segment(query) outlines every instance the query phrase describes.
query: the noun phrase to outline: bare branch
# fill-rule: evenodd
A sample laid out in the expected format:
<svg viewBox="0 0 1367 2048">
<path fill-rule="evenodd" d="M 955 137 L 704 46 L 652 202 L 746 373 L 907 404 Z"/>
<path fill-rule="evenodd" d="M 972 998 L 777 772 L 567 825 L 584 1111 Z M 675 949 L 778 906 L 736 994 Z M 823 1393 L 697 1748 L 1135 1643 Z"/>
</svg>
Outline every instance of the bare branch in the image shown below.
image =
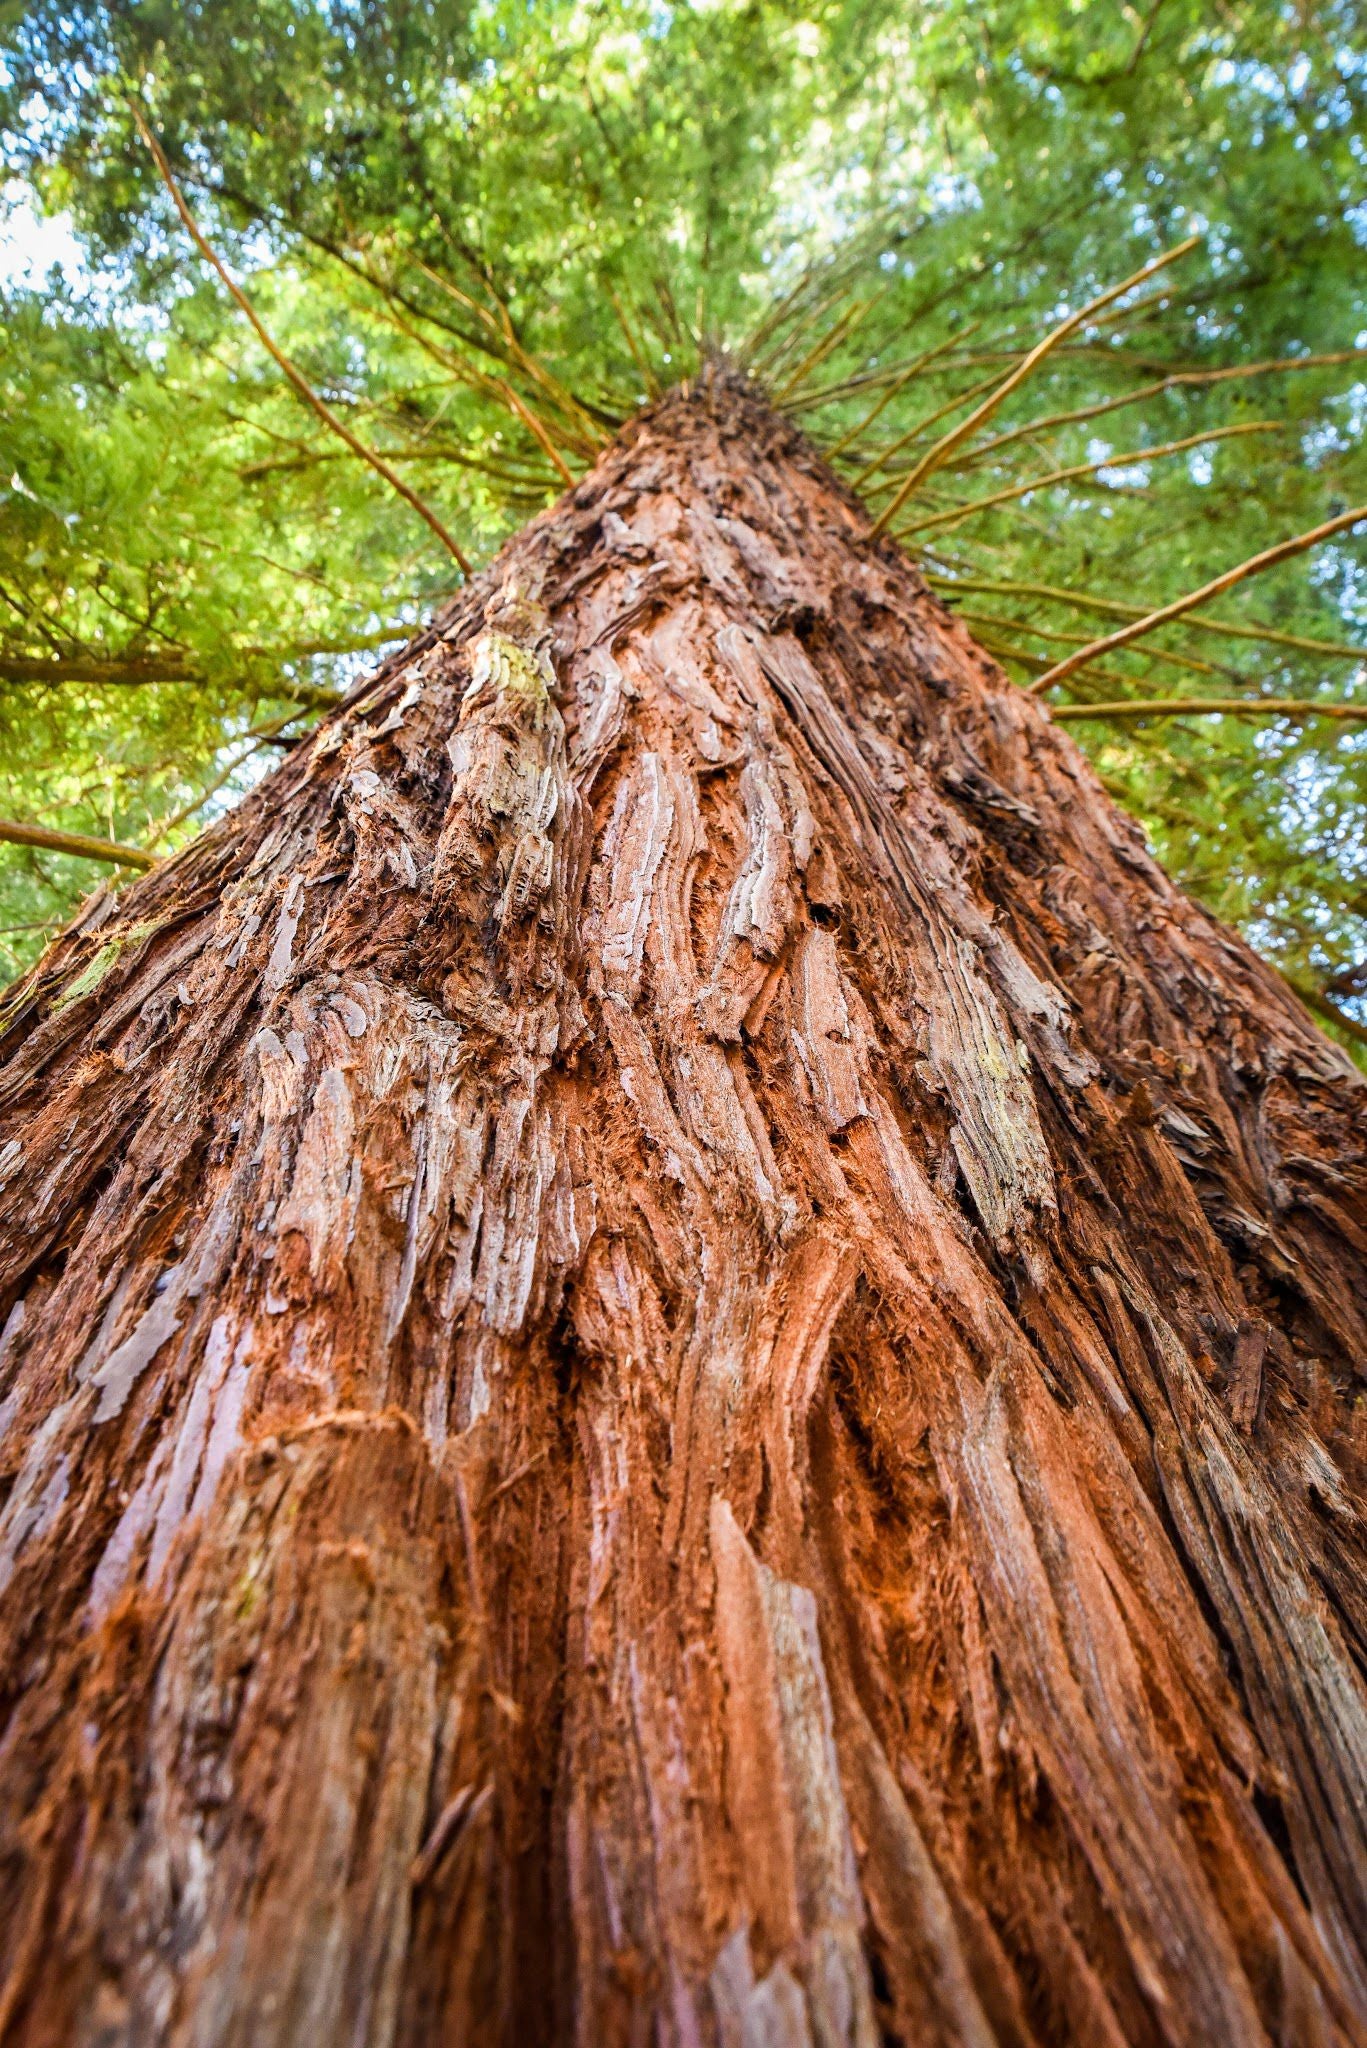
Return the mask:
<svg viewBox="0 0 1367 2048">
<path fill-rule="evenodd" d="M 861 468 L 852 480 L 851 487 L 857 491 L 862 489 L 867 479 L 886 467 L 887 463 L 907 445 L 913 443 L 940 419 L 995 385 L 998 380 L 994 372 L 966 389 L 952 396 L 929 414 L 923 416 Z M 893 487 L 895 477 L 878 486 L 879 490 Z"/>
<path fill-rule="evenodd" d="M 884 410 L 916 375 L 928 367 L 933 360 L 975 330 L 980 323 L 974 323 L 971 327 L 945 339 L 938 344 L 924 351 L 898 372 L 882 397 L 864 417 L 828 450 L 824 451 L 825 458 L 829 463 L 853 443 L 858 441 Z"/>
<path fill-rule="evenodd" d="M 1205 430 L 1168 443 L 1103 458 L 1029 478 L 985 497 L 936 513 L 896 530 L 894 537 L 902 540 L 933 527 L 952 524 L 977 513 L 1046 488 L 1111 469 L 1124 469 L 1220 440 L 1275 430 L 1286 423 L 1272 420 L 1241 423 Z"/>
<path fill-rule="evenodd" d="M 411 508 L 421 517 L 467 577 L 472 573 L 469 560 L 436 514 L 380 455 L 360 441 L 314 390 L 297 367 L 274 342 L 243 290 L 238 286 L 200 230 L 176 182 L 167 159 L 135 98 L 130 100 L 130 111 L 183 223 L 203 258 L 209 263 L 246 316 L 262 344 L 302 400 L 361 459 L 374 469 Z"/>
<path fill-rule="evenodd" d="M 180 684 L 203 687 L 212 680 L 187 657 L 119 658 L 0 656 L 0 682 L 56 686 L 79 684 L 101 688 L 132 688 L 163 684 Z M 406 637 L 407 628 L 346 639 L 307 641 L 282 652 L 257 645 L 240 650 L 244 659 L 298 660 L 314 654 L 338 654 L 367 651 Z M 342 701 L 338 692 L 279 675 L 258 686 L 299 705 L 328 711 Z"/>
<path fill-rule="evenodd" d="M 1106 307 L 1198 245 L 1201 236 L 1193 235 L 1141 268 L 1138 272 L 1088 303 L 1053 329 L 1018 363 L 1015 369 L 964 422 L 952 429 L 924 455 L 903 484 L 902 489 L 874 522 L 873 533 L 880 533 L 899 510 L 913 489 L 939 466 L 953 450 L 982 425 L 1056 347 Z"/>
<path fill-rule="evenodd" d="M 1345 721 L 1367 721 L 1367 704 L 1338 704 L 1315 700 L 1234 697 L 1228 698 L 1185 698 L 1131 699 L 1095 704 L 1068 704 L 1051 707 L 1052 718 L 1062 722 L 1096 718 L 1108 720 L 1184 715 L 1244 715 L 1301 719 L 1322 718 Z M 1035 694 L 1039 686 L 1033 685 L 1029 694 Z"/>
<path fill-rule="evenodd" d="M 826 360 L 840 342 L 855 330 L 878 300 L 885 296 L 885 290 L 864 301 L 856 300 L 833 324 L 827 332 L 788 375 L 773 389 L 772 400 L 779 405 L 795 391 L 806 377 Z"/>
<path fill-rule="evenodd" d="M 654 370 L 638 342 L 627 318 L 625 311 L 611 282 L 605 282 L 605 291 L 627 344 L 628 349 L 646 387 L 647 395 L 651 397 L 658 396 L 661 388 Z"/>
<path fill-rule="evenodd" d="M 576 480 L 573 472 L 563 458 L 538 414 L 517 394 L 507 380 L 501 379 L 497 383 L 507 404 L 527 427 L 559 474 L 566 485 L 572 485 Z"/>
<path fill-rule="evenodd" d="M 1084 662 L 1127 644 L 1198 607 L 1245 579 L 1367 519 L 1367 506 L 1359 506 L 1266 550 L 1227 571 L 1204 586 L 1071 654 L 1031 685 L 1031 694 L 1039 694 L 1053 687 Z"/>
<path fill-rule="evenodd" d="M 417 267 L 429 280 L 494 327 L 500 333 L 506 350 L 513 362 L 546 391 L 554 404 L 571 420 L 577 420 L 588 436 L 591 447 L 607 445 L 603 422 L 594 419 L 580 402 L 541 361 L 522 346 L 506 307 L 500 298 L 498 320 L 440 273 L 421 261 Z"/>
<path fill-rule="evenodd" d="M 156 857 L 141 848 L 99 839 L 88 835 L 64 832 L 16 821 L 0 820 L 0 841 L 83 857 L 111 864 L 147 870 L 157 865 Z"/>
<path fill-rule="evenodd" d="M 1153 609 L 1084 591 L 1014 579 L 977 578 L 925 568 L 927 579 L 947 593 L 969 592 L 1034 596 L 1079 610 L 1127 619 L 1142 619 Z M 1214 619 L 1188 614 L 1185 619 L 1186 628 L 1221 637 L 1250 640 L 1325 657 L 1367 661 L 1367 647 L 1292 634 L 1272 627 Z M 1078 644 L 1085 644 L 1085 636 L 1079 636 Z"/>
<path fill-rule="evenodd" d="M 1033 637 L 1067 645 L 1084 645 L 1090 637 L 1086 634 L 1066 632 L 1043 627 L 1031 620 L 962 610 L 958 615 L 974 632 L 980 643 L 985 645 L 980 628 L 990 633 L 1003 630 L 1024 633 Z M 1145 659 L 1207 676 L 1223 676 L 1232 682 L 1240 680 L 1238 670 L 1165 649 L 1151 648 L 1145 650 Z M 1034 673 L 1040 673 L 1051 664 L 1048 657 L 1033 661 Z"/>
<path fill-rule="evenodd" d="M 1367 1027 L 1344 1010 L 1310 980 L 1283 967 L 1278 970 L 1282 978 L 1308 1007 L 1340 1029 L 1357 1044 L 1367 1046 Z"/>
<path fill-rule="evenodd" d="M 1277 359 L 1211 370 L 1176 372 L 1148 385 L 1078 408 L 1034 419 L 978 444 L 948 466 L 952 471 L 974 466 L 1010 443 L 1059 427 L 1085 421 L 1175 390 L 1207 386 L 1261 375 L 1320 368 L 1367 358 L 1367 348 L 1324 355 Z"/>
</svg>

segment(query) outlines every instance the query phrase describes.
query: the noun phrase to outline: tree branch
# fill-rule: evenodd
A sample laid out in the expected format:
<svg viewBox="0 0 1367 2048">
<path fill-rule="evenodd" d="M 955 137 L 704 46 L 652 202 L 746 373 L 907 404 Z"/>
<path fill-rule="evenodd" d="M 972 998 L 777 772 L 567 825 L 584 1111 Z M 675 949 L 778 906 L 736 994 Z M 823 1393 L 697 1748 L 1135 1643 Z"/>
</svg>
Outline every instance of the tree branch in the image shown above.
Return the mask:
<svg viewBox="0 0 1367 2048">
<path fill-rule="evenodd" d="M 157 865 L 156 857 L 141 848 L 103 840 L 87 835 L 62 832 L 16 821 L 0 820 L 0 842 L 34 847 L 147 871 Z"/>
<path fill-rule="evenodd" d="M 1037 418 L 992 437 L 970 449 L 949 467 L 952 471 L 972 467 L 1012 442 L 1059 427 L 1085 421 L 1178 389 L 1209 386 L 1253 376 L 1321 368 L 1367 357 L 1367 349 L 1356 349 L 1323 355 L 1277 359 L 1207 371 L 1176 372 L 1148 385 L 1074 409 Z"/>
<path fill-rule="evenodd" d="M 1014 371 L 963 421 L 929 449 L 912 471 L 895 498 L 878 517 L 872 530 L 877 536 L 900 509 L 912 490 L 940 465 L 956 447 L 989 418 L 1057 346 L 1107 306 L 1197 246 L 1201 236 L 1193 235 L 1148 263 L 1129 278 L 1095 298 L 1052 330 L 1020 361 Z"/>
<path fill-rule="evenodd" d="M 1023 632 L 1029 636 L 1070 646 L 1085 644 L 1089 635 L 1046 628 L 1031 620 L 988 613 L 974 613 L 964 609 L 958 615 L 974 632 L 981 644 L 986 645 L 980 627 L 988 632 Z M 1145 649 L 1145 659 L 1184 669 L 1191 673 L 1220 677 L 1237 684 L 1242 678 L 1236 669 L 1165 649 Z M 1038 675 L 1051 665 L 1051 656 L 1028 659 L 1027 663 Z M 1027 660 L 1023 650 L 1013 658 Z M 1123 680 L 1110 676 L 1111 681 Z"/>
<path fill-rule="evenodd" d="M 1340 1029 L 1356 1043 L 1367 1047 L 1367 1027 L 1343 1010 L 1322 990 L 1309 980 L 1284 968 L 1279 968 L 1280 976 L 1308 1007 Z"/>
<path fill-rule="evenodd" d="M 889 461 L 905 447 L 914 442 L 941 418 L 997 384 L 998 380 L 995 371 L 959 393 L 955 394 L 930 413 L 923 416 L 863 466 L 851 480 L 850 488 L 861 493 L 867 479 L 886 467 Z M 875 487 L 879 491 L 895 487 L 896 477 L 895 473 Z"/>
<path fill-rule="evenodd" d="M 1306 550 L 1329 537 L 1367 519 L 1367 506 L 1359 506 L 1266 550 L 1227 571 L 1204 586 L 1066 657 L 1030 686 L 1031 694 L 1040 694 L 1053 687 L 1084 662 L 1128 644 L 1173 619 L 1183 616 L 1254 574 Z"/>
<path fill-rule="evenodd" d="M 1139 606 L 1091 593 L 1015 579 L 990 579 L 967 577 L 926 569 L 927 580 L 943 589 L 945 593 L 980 592 L 1034 596 L 1078 610 L 1137 620 L 1147 616 L 1152 607 Z M 1367 647 L 1291 634 L 1278 629 L 1187 615 L 1186 627 L 1221 637 L 1250 640 L 1326 657 L 1367 661 Z"/>
<path fill-rule="evenodd" d="M 936 357 L 945 353 L 967 334 L 971 334 L 980 323 L 974 323 L 968 329 L 961 330 L 922 352 L 907 365 L 898 370 L 884 394 L 867 414 L 823 455 L 829 464 L 849 446 L 857 442 L 911 379 L 927 368 Z"/>
<path fill-rule="evenodd" d="M 1109 720 L 1197 714 L 1270 716 L 1300 719 L 1323 718 L 1348 721 L 1367 721 L 1367 703 L 1359 705 L 1337 704 L 1316 700 L 1236 697 L 1228 698 L 1186 698 L 1131 699 L 1091 704 L 1076 703 L 1051 707 L 1051 716 L 1058 721 L 1092 719 Z M 1032 685 L 1029 694 L 1036 694 L 1039 684 Z"/>
<path fill-rule="evenodd" d="M 203 686 L 211 680 L 188 661 L 163 658 L 112 660 L 77 657 L 36 658 L 0 656 L 0 683 L 83 684 L 99 687 L 139 687 L 167 682 Z M 280 697 L 321 711 L 336 707 L 343 699 L 334 691 L 277 677 L 267 686 Z M 301 658 L 307 654 L 361 652 L 404 636 L 401 632 L 378 636 L 364 636 L 358 641 L 322 641 L 306 643 L 291 652 Z M 247 657 L 267 655 L 271 650 L 252 648 L 243 651 Z"/>
<path fill-rule="evenodd" d="M 360 458 L 368 464 L 419 515 L 457 563 L 464 577 L 472 573 L 468 558 L 435 513 L 380 455 L 360 441 L 314 390 L 289 357 L 276 345 L 244 292 L 238 286 L 200 230 L 176 182 L 167 159 L 136 100 L 129 99 L 133 118 L 181 219 L 201 255 L 209 263 L 246 316 L 262 344 L 302 400 Z"/>
<path fill-rule="evenodd" d="M 928 529 L 949 524 L 1039 490 L 1092 475 L 1102 470 L 1134 467 L 1205 444 L 1244 435 L 1275 430 L 1286 423 L 1272 420 L 1240 423 L 1205 430 L 1173 441 L 1060 469 L 1018 482 L 986 497 L 938 512 L 896 530 L 894 537 L 902 541 Z"/>
</svg>

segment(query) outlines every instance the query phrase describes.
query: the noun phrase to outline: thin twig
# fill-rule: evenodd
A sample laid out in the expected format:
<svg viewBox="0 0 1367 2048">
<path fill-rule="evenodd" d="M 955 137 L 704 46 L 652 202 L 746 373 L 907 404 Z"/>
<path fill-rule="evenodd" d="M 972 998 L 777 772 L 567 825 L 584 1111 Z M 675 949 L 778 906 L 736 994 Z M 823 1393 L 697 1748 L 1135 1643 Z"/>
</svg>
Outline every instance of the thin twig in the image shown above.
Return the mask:
<svg viewBox="0 0 1367 2048">
<path fill-rule="evenodd" d="M 484 371 L 437 343 L 389 305 L 382 316 L 448 372 L 477 393 L 493 399 L 526 425 L 539 416 L 525 399 L 513 397 L 507 380 Z M 562 442 L 584 456 L 591 457 L 597 444 L 561 425 L 558 433 Z M 550 428 L 542 421 L 533 432 L 544 448 L 550 436 Z"/>
<path fill-rule="evenodd" d="M 1125 645 L 1205 603 L 1254 574 L 1306 550 L 1341 531 L 1367 519 L 1367 505 L 1345 512 L 1313 529 L 1282 542 L 1233 567 L 1204 586 L 1068 656 L 1031 685 L 1031 694 L 1039 694 L 1053 687 L 1084 662 Z"/>
<path fill-rule="evenodd" d="M 950 453 L 983 424 L 1057 346 L 1120 297 L 1196 247 L 1201 237 L 1195 234 L 1147 264 L 1129 278 L 1095 298 L 1054 328 L 1018 363 L 1015 369 L 971 414 L 926 452 L 904 483 L 900 492 L 879 516 L 872 529 L 875 535 L 882 531 L 899 510 L 913 489 L 938 467 Z"/>
<path fill-rule="evenodd" d="M 772 375 L 783 358 L 837 298 L 841 284 L 861 267 L 862 253 L 851 250 L 843 261 L 808 264 L 790 291 L 774 303 L 749 336 L 739 345 L 738 358 L 752 373 Z M 767 347 L 761 347 L 791 319 L 793 323 L 787 334 Z M 799 312 L 805 297 L 810 302 Z"/>
<path fill-rule="evenodd" d="M 476 457 L 445 443 L 434 442 L 430 445 L 389 449 L 387 459 L 393 462 L 449 463 L 489 476 L 513 489 L 535 487 L 545 480 L 536 470 L 513 468 Z M 236 474 L 243 483 L 256 482 L 269 475 L 298 472 L 324 464 L 348 459 L 347 450 L 310 449 L 300 455 L 264 458 L 238 467 Z"/>
<path fill-rule="evenodd" d="M 999 662 L 1011 661 L 1032 673 L 1040 673 L 1047 665 L 1047 658 L 1037 657 L 1005 640 L 989 635 L 975 635 L 976 645 Z M 1112 671 L 1090 667 L 1081 672 L 1084 679 L 1094 682 L 1102 690 L 1123 686 L 1126 678 Z"/>
<path fill-rule="evenodd" d="M 302 400 L 355 454 L 377 472 L 422 519 L 453 558 L 465 577 L 472 573 L 470 561 L 436 514 L 378 453 L 363 444 L 319 396 L 289 357 L 274 342 L 252 305 L 201 232 L 177 184 L 168 161 L 135 98 L 129 102 L 133 118 L 182 221 L 203 258 L 210 264 L 248 319 L 259 340 Z"/>
<path fill-rule="evenodd" d="M 1367 1046 L 1367 1027 L 1344 1011 L 1321 990 L 1312 983 L 1284 967 L 1277 969 L 1281 977 L 1306 1005 L 1342 1030 L 1357 1044 Z"/>
<path fill-rule="evenodd" d="M 198 796 L 161 821 L 150 837 L 150 845 L 156 845 L 168 837 L 176 828 L 203 808 L 261 748 L 277 737 L 287 726 L 297 721 L 303 714 L 298 711 L 292 711 L 262 727 L 256 728 L 241 735 L 241 740 L 249 742 L 212 781 L 203 787 Z M 338 697 L 333 697 L 334 706 L 343 700 Z"/>
<path fill-rule="evenodd" d="M 1007 643 L 984 638 L 978 641 L 979 647 L 1001 667 L 1014 666 L 1022 667 L 1029 673 L 1037 673 L 1044 664 L 1033 659 L 1022 650 L 1013 647 Z M 1098 701 L 1104 701 L 1103 682 L 1113 688 L 1121 679 L 1108 672 L 1090 669 L 1083 672 L 1086 678 L 1094 680 L 1098 688 Z"/>
<path fill-rule="evenodd" d="M 807 394 L 789 410 L 804 412 L 815 410 L 842 399 L 852 398 L 890 384 L 900 385 L 906 373 L 924 366 L 931 356 L 947 355 L 949 351 L 983 324 L 981 320 L 949 337 L 929 351 L 889 363 L 878 363 Z"/>
</svg>

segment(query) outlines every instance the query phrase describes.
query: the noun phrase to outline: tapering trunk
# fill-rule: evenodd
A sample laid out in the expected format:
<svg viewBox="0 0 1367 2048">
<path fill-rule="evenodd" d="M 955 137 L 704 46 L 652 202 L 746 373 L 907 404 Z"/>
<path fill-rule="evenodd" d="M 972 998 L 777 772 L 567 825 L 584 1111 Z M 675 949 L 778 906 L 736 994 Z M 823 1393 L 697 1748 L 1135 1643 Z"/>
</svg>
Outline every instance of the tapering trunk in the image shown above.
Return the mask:
<svg viewBox="0 0 1367 2048">
<path fill-rule="evenodd" d="M 1367 2028 L 1367 1601 L 1360 1370 L 1367 1357 L 1367 1160 L 1361 1083 L 1267 968 L 1166 881 L 1067 737 L 996 671 L 784 423 L 719 372 L 664 402 L 231 817 L 137 886 L 93 906 L 19 993 L 4 1040 L 0 1831 L 0 2033 L 13 2048 L 700 2044 L 1350 2044 Z"/>
</svg>

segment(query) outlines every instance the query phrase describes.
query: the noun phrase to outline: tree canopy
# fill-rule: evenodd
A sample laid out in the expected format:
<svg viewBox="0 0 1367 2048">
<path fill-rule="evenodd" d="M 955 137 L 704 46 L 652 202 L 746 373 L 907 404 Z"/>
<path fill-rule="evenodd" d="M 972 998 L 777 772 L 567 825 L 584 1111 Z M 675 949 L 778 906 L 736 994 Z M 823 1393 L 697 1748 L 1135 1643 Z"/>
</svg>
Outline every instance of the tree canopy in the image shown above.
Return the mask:
<svg viewBox="0 0 1367 2048">
<path fill-rule="evenodd" d="M 1070 7 L 1033 0 L 731 0 L 688 6 L 657 1 L 147 0 L 0 8 L 0 85 L 11 223 L 65 222 L 81 253 L 60 272 L 10 261 L 3 286 L 0 386 L 0 815 L 162 853 L 199 829 L 460 579 L 438 527 L 475 563 L 583 471 L 619 423 L 711 351 L 728 351 L 792 413 L 1022 688 L 1041 684 L 1172 872 L 1275 961 L 1340 1038 L 1367 1043 L 1367 530 L 1345 517 L 1367 501 L 1366 63 L 1352 5 L 1180 0 Z M 0 846 L 0 966 L 21 967 L 103 870 L 61 851 Z M 1288 539 L 1336 528 L 1122 646 L 1091 648 Z M 274 356 L 190 236 L 187 215 L 252 306 Z M 357 440 L 408 487 L 405 499 L 354 451 Z"/>
</svg>

